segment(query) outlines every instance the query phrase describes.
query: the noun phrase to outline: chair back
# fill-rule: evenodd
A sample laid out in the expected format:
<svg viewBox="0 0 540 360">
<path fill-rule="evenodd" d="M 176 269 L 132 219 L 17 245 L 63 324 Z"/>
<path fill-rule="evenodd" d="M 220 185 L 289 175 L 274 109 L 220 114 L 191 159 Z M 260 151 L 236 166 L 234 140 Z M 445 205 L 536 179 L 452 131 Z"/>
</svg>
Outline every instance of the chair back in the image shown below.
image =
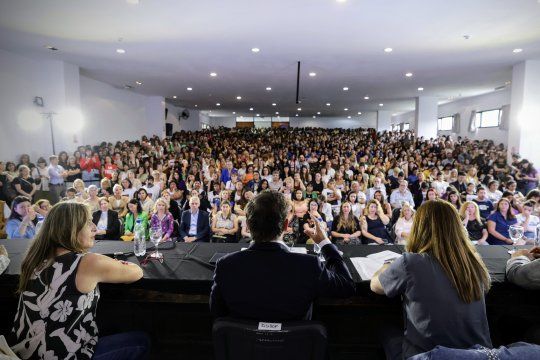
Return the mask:
<svg viewBox="0 0 540 360">
<path fill-rule="evenodd" d="M 279 323 L 256 322 L 225 318 L 215 320 L 213 327 L 213 341 L 216 360 L 276 360 L 322 360 L 327 358 L 327 334 L 326 329 L 322 323 L 311 321 L 302 321 Z"/>
</svg>

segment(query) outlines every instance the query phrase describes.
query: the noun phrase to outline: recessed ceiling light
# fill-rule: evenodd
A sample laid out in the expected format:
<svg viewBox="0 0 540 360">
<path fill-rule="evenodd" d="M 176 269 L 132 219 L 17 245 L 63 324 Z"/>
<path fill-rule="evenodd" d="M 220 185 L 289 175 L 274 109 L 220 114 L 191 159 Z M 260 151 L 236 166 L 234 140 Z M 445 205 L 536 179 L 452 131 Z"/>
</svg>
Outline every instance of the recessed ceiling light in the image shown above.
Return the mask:
<svg viewBox="0 0 540 360">
<path fill-rule="evenodd" d="M 320 115 L 321 113 L 322 112 L 317 112 L 317 115 Z"/>
<path fill-rule="evenodd" d="M 385 105 L 383 103 L 379 103 L 379 106 L 382 107 Z"/>
<path fill-rule="evenodd" d="M 197 103 L 195 106 L 196 107 L 198 107 Z"/>
<path fill-rule="evenodd" d="M 260 52 L 260 49 L 255 47 L 250 50 L 254 53 L 256 53 Z"/>
<path fill-rule="evenodd" d="M 295 117 L 298 117 L 300 115 L 296 114 L 295 113 Z"/>
<path fill-rule="evenodd" d="M 221 106 L 221 104 L 220 103 L 216 103 L 216 106 Z"/>
<path fill-rule="evenodd" d="M 331 106 L 331 103 L 326 103 L 326 106 Z"/>
<path fill-rule="evenodd" d="M 233 115 L 237 114 L 235 113 L 237 112 L 232 112 Z"/>
<path fill-rule="evenodd" d="M 124 54 L 126 51 L 123 49 L 119 48 L 115 50 L 117 51 L 116 52 L 120 54 Z"/>
<path fill-rule="evenodd" d="M 211 113 L 213 111 L 211 110 L 208 112 Z"/>
<path fill-rule="evenodd" d="M 237 100 L 241 100 L 243 98 L 241 96 L 237 96 L 236 98 Z"/>
<path fill-rule="evenodd" d="M 413 75 L 413 73 L 409 72 L 408 72 L 404 75 L 407 77 L 412 77 Z"/>
<path fill-rule="evenodd" d="M 356 113 L 359 115 L 360 115 L 363 113 L 361 112 Z"/>
<path fill-rule="evenodd" d="M 216 77 L 217 75 L 217 73 L 213 72 L 211 72 L 210 75 L 212 77 Z"/>
<path fill-rule="evenodd" d="M 260 114 L 256 114 L 257 117 L 260 117 Z"/>
<path fill-rule="evenodd" d="M 388 47 L 384 49 L 384 52 L 389 53 L 393 51 L 393 49 L 389 47 Z"/>
<path fill-rule="evenodd" d="M 191 91 L 194 89 L 191 87 L 187 87 L 187 91 Z"/>
<path fill-rule="evenodd" d="M 425 89 L 422 87 L 418 87 L 418 91 L 422 91 Z"/>
<path fill-rule="evenodd" d="M 312 118 L 316 118 L 315 114 L 314 116 L 313 114 Z"/>
<path fill-rule="evenodd" d="M 138 85 L 142 85 L 143 83 L 140 81 L 136 81 L 137 86 Z"/>
<path fill-rule="evenodd" d="M 272 103 L 272 106 L 276 106 L 277 104 L 276 103 Z"/>
<path fill-rule="evenodd" d="M 266 87 L 266 91 L 270 91 L 273 89 L 270 87 Z"/>
<path fill-rule="evenodd" d="M 50 45 L 46 45 L 45 47 L 50 50 L 52 51 L 56 51 L 59 49 L 55 47 Z"/>
<path fill-rule="evenodd" d="M 513 53 L 521 53 L 523 50 L 524 49 L 518 48 L 517 48 L 513 50 Z"/>
<path fill-rule="evenodd" d="M 364 100 L 368 100 L 371 98 L 368 96 L 364 96 Z"/>
<path fill-rule="evenodd" d="M 348 108 L 344 108 L 344 111 L 348 111 L 349 109 Z"/>
<path fill-rule="evenodd" d="M 248 109 L 251 111 L 255 110 L 251 107 L 251 108 Z"/>
<path fill-rule="evenodd" d="M 174 97 L 173 95 L 173 99 L 177 99 L 177 98 L 176 94 Z"/>
<path fill-rule="evenodd" d="M 351 119 L 351 116 L 347 116 L 348 119 Z"/>
<path fill-rule="evenodd" d="M 315 77 L 316 75 L 316 73 L 314 72 L 310 72 L 309 75 L 311 77 Z"/>
<path fill-rule="evenodd" d="M 344 3 L 348 0 L 335 0 L 339 3 Z"/>
<path fill-rule="evenodd" d="M 343 87 L 343 91 L 347 91 L 350 89 L 347 87 Z"/>
<path fill-rule="evenodd" d="M 279 112 L 275 112 L 276 115 L 279 115 Z"/>
<path fill-rule="evenodd" d="M 297 108 L 297 111 L 301 111 L 302 109 L 301 108 Z"/>
<path fill-rule="evenodd" d="M 134 5 L 138 5 L 140 1 L 138 0 L 126 0 L 126 3 Z"/>
</svg>

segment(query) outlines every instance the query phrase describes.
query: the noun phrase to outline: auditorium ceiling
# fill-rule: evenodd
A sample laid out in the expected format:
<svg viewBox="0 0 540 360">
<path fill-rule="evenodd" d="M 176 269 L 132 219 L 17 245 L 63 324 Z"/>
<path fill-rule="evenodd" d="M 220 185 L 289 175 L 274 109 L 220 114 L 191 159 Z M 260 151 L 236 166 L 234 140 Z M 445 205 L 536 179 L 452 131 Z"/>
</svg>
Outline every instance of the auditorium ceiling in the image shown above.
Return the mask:
<svg viewBox="0 0 540 360">
<path fill-rule="evenodd" d="M 213 111 L 212 115 L 251 114 L 272 115 L 276 113 L 292 116 L 300 111 L 301 115 L 339 116 L 383 109 L 398 112 L 413 110 L 415 96 L 436 96 L 442 102 L 489 92 L 509 86 L 512 65 L 527 59 L 540 59 L 540 0 L 370 0 L 271 0 L 191 0 L 95 0 L 89 1 L 69 0 L 1 0 L 0 5 L 0 48 L 27 55 L 65 61 L 79 65 L 83 75 L 120 87 L 131 86 L 131 90 L 142 94 L 164 96 L 179 105 Z M 295 104 L 298 60 L 301 62 L 300 83 L 300 105 Z"/>
</svg>

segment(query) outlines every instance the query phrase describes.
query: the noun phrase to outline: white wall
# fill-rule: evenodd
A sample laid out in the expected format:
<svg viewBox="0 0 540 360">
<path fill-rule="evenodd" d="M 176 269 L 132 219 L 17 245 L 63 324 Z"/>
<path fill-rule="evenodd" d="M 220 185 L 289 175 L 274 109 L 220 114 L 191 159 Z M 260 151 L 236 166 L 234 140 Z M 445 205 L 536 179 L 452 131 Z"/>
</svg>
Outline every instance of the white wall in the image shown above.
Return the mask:
<svg viewBox="0 0 540 360">
<path fill-rule="evenodd" d="M 469 133 L 468 128 L 471 111 L 476 110 L 477 112 L 501 108 L 504 105 L 510 104 L 510 90 L 502 90 L 478 96 L 471 97 L 445 104 L 439 106 L 438 117 L 444 117 L 453 115 L 459 113 L 461 118 L 460 125 L 460 130 L 458 134 L 453 134 L 459 136 L 466 137 L 470 139 L 491 139 L 496 144 L 503 143 L 508 144 L 508 131 L 497 128 L 480 128 L 474 133 Z M 439 135 L 452 135 L 451 131 L 439 131 Z"/>
<path fill-rule="evenodd" d="M 352 119 L 348 119 L 343 117 L 323 117 L 314 119 L 311 117 L 290 117 L 290 127 L 308 127 L 331 128 L 338 128 L 349 129 L 362 127 L 365 128 L 376 128 L 377 124 L 377 113 L 373 112 L 374 113 L 365 113 Z"/>
<path fill-rule="evenodd" d="M 201 114 L 201 122 L 202 122 L 209 125 L 213 127 L 218 127 L 222 126 L 225 127 L 232 128 L 236 127 L 236 117 L 210 117 L 205 114 Z"/>
<path fill-rule="evenodd" d="M 86 125 L 84 129 L 84 144 L 97 144 L 103 141 L 110 142 L 127 139 L 132 140 L 137 139 L 144 135 L 151 136 L 156 135 L 163 136 L 165 119 L 164 111 L 165 105 L 163 97 L 146 96 L 122 89 L 118 89 L 99 81 L 80 75 L 81 91 L 81 106 Z"/>
<path fill-rule="evenodd" d="M 182 113 L 185 108 L 175 106 L 169 103 L 166 104 L 168 111 L 166 122 L 173 124 L 173 133 L 178 132 L 182 130 L 187 131 L 196 131 L 201 129 L 201 123 L 200 114 L 198 110 L 187 109 L 190 113 L 189 119 L 184 119 L 178 120 L 178 115 Z"/>
</svg>

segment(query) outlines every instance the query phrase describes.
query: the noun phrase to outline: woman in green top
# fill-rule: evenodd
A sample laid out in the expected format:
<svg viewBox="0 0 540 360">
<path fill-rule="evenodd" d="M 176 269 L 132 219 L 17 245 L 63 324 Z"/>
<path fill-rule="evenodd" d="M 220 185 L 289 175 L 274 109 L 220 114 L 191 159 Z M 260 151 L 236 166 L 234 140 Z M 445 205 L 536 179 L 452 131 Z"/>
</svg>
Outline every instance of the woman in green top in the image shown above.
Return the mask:
<svg viewBox="0 0 540 360">
<path fill-rule="evenodd" d="M 149 219 L 147 213 L 143 211 L 139 201 L 135 199 L 131 199 L 128 204 L 128 212 L 125 218 L 124 229 L 124 235 L 132 236 L 133 235 L 136 219 L 141 219 L 142 226 L 145 230 L 145 236 L 148 237 Z"/>
</svg>

